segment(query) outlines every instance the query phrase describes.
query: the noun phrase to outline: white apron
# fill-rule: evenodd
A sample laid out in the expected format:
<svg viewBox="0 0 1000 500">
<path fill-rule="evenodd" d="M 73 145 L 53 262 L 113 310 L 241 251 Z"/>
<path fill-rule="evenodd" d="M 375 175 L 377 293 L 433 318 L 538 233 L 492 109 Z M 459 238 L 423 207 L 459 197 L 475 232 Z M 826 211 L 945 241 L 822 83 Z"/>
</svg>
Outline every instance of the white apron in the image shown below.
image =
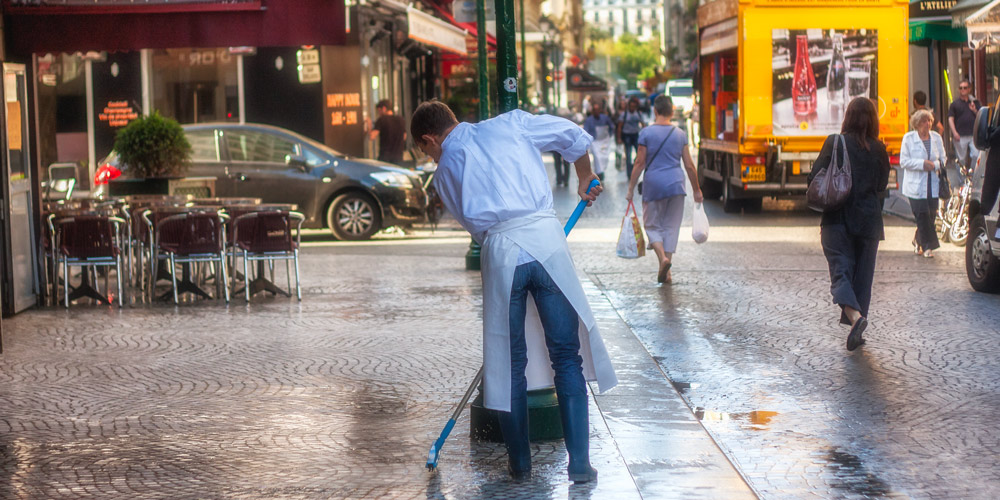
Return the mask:
<svg viewBox="0 0 1000 500">
<path fill-rule="evenodd" d="M 592 166 L 595 174 L 600 174 L 604 172 L 609 161 L 609 157 L 611 150 L 611 137 L 606 126 L 601 126 L 597 128 L 596 137 L 592 144 L 593 157 Z"/>
<path fill-rule="evenodd" d="M 483 243 L 482 255 L 484 339 L 483 343 L 485 406 L 493 410 L 510 411 L 511 393 L 509 323 L 509 303 L 513 279 L 520 248 L 522 248 L 542 265 L 576 311 L 579 318 L 580 355 L 583 359 L 583 376 L 588 381 L 597 381 L 600 394 L 617 385 L 617 378 L 572 261 L 564 233 L 554 211 L 548 210 L 498 223 L 490 229 Z M 554 387 L 553 372 L 544 339 L 544 332 L 533 300 L 527 300 L 525 331 L 528 361 L 526 370 L 527 390 Z"/>
</svg>

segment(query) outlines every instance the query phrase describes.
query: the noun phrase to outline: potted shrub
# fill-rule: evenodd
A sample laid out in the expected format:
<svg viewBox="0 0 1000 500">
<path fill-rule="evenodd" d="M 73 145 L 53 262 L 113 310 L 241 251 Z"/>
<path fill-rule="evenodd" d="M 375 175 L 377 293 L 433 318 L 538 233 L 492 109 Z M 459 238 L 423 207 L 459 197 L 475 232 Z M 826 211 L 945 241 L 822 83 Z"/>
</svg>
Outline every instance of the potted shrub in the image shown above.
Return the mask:
<svg viewBox="0 0 1000 500">
<path fill-rule="evenodd" d="M 118 156 L 119 162 L 127 168 L 127 179 L 119 178 L 109 182 L 109 192 L 113 195 L 142 194 L 170 194 L 170 179 L 179 179 L 185 174 L 190 162 L 192 149 L 183 129 L 175 120 L 161 116 L 157 111 L 151 114 L 134 120 L 118 132 L 113 147 Z"/>
</svg>

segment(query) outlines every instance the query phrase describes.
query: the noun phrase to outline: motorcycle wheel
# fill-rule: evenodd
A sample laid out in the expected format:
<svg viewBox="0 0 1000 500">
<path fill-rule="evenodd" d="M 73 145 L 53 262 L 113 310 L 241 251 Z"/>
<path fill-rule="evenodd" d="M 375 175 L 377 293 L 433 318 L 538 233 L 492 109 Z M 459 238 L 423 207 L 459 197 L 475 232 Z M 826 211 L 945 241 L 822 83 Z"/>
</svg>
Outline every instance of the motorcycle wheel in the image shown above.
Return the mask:
<svg viewBox="0 0 1000 500">
<path fill-rule="evenodd" d="M 967 210 L 961 210 L 959 214 L 956 215 L 956 219 L 953 223 L 948 233 L 948 238 L 957 246 L 964 246 L 967 241 L 969 233 L 969 224 Z"/>
</svg>

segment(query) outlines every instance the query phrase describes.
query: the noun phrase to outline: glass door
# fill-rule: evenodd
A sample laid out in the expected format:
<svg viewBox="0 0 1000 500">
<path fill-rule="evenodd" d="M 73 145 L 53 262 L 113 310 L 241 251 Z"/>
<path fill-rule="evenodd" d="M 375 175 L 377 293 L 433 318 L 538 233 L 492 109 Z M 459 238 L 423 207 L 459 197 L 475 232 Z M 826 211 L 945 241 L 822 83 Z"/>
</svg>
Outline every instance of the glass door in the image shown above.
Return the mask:
<svg viewBox="0 0 1000 500">
<path fill-rule="evenodd" d="M 4 256 L 9 273 L 4 288 L 4 310 L 8 313 L 16 313 L 35 305 L 37 276 L 35 262 L 35 241 L 31 215 L 32 199 L 31 186 L 32 180 L 29 151 L 27 91 L 24 65 L 4 63 L 3 68 L 3 89 L 5 106 L 6 130 L 3 153 L 6 160 L 5 171 L 7 191 L 4 195 L 5 238 L 8 243 L 8 254 Z"/>
</svg>

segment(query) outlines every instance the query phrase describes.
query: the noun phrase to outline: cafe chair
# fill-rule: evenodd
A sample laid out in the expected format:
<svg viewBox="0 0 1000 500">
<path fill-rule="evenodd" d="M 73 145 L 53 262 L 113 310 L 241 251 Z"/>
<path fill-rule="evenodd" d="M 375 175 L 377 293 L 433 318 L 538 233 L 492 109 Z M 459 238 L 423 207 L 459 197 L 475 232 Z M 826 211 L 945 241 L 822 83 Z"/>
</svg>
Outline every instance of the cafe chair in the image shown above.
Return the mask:
<svg viewBox="0 0 1000 500">
<path fill-rule="evenodd" d="M 294 263 L 296 298 L 301 301 L 301 292 L 298 256 L 301 242 L 301 227 L 304 221 L 304 215 L 298 212 L 282 211 L 258 211 L 243 214 L 233 219 L 231 224 L 233 228 L 234 268 L 236 256 L 243 259 L 244 292 L 246 301 L 250 302 L 250 297 L 260 291 L 266 291 L 291 297 L 290 293 L 282 290 L 264 276 L 264 262 L 273 266 L 275 261 L 284 260 L 286 264 L 287 287 L 291 290 L 291 274 L 288 262 Z M 251 281 L 249 263 L 257 260 L 256 278 Z"/>
<path fill-rule="evenodd" d="M 117 283 L 119 307 L 123 307 L 122 266 L 122 256 L 119 243 L 121 234 L 121 227 L 125 222 L 122 218 L 97 215 L 76 215 L 56 219 L 54 223 L 55 233 L 55 246 L 58 250 L 55 257 L 62 264 L 64 285 L 64 306 L 68 308 L 71 301 L 83 297 L 89 297 L 110 304 L 108 300 L 90 285 L 88 269 L 100 266 L 115 266 Z M 84 267 L 80 286 L 70 292 L 70 267 Z M 58 281 L 58 275 L 53 278 Z"/>
<path fill-rule="evenodd" d="M 152 281 L 151 288 L 155 286 L 158 262 L 163 255 L 170 268 L 170 278 L 172 283 L 173 301 L 177 305 L 179 293 L 190 293 L 207 298 L 212 298 L 189 279 L 191 263 L 217 263 L 217 268 L 221 270 L 222 279 L 215 278 L 217 290 L 216 299 L 222 291 L 227 303 L 230 299 L 227 270 L 225 265 L 226 249 L 224 224 L 226 216 L 213 211 L 195 211 L 173 214 L 159 220 L 155 223 L 154 245 Z M 183 277 L 179 283 L 176 274 L 176 267 L 179 262 L 183 268 Z"/>
</svg>

